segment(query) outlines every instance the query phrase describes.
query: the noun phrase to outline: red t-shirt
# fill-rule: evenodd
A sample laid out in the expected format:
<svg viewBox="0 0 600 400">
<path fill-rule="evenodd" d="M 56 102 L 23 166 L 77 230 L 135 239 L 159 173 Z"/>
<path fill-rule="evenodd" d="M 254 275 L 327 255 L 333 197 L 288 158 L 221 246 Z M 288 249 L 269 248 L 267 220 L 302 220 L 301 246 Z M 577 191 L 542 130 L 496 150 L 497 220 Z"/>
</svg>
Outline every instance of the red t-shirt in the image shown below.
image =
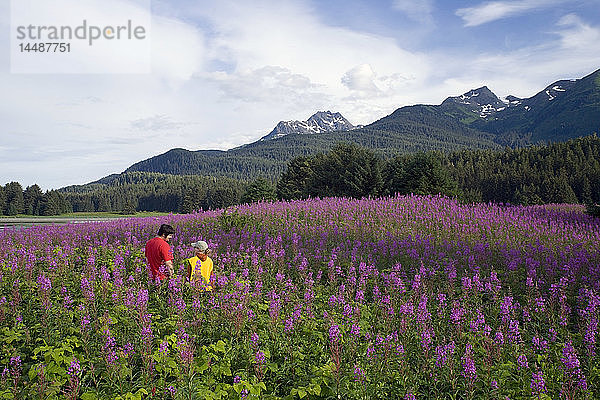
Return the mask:
<svg viewBox="0 0 600 400">
<path fill-rule="evenodd" d="M 157 275 L 160 280 L 166 279 L 166 275 L 159 271 L 160 266 L 166 261 L 173 260 L 173 256 L 172 251 L 167 241 L 160 237 L 155 237 L 147 242 L 145 248 L 145 253 L 152 275 L 152 279 L 156 279 Z"/>
</svg>

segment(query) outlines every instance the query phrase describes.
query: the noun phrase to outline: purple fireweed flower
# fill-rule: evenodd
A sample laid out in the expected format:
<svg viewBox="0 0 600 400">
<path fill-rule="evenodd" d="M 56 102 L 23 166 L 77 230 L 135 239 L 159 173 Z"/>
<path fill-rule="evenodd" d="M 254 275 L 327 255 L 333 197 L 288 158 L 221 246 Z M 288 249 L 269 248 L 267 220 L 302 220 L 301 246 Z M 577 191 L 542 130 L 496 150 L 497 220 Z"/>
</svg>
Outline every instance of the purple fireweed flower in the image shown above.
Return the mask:
<svg viewBox="0 0 600 400">
<path fill-rule="evenodd" d="M 432 343 L 433 330 L 430 328 L 426 329 L 424 329 L 421 333 L 421 346 L 425 351 L 429 350 Z"/>
<path fill-rule="evenodd" d="M 236 384 L 241 382 L 241 377 L 237 375 L 235 377 L 234 375 L 233 383 Z"/>
<path fill-rule="evenodd" d="M 259 341 L 259 337 L 257 333 L 255 332 L 253 332 L 250 338 L 250 342 L 253 347 L 256 348 L 258 347 Z"/>
<path fill-rule="evenodd" d="M 446 307 L 446 294 L 442 293 L 438 293 L 437 298 L 439 304 L 438 305 L 438 314 L 440 317 L 443 313 Z"/>
<path fill-rule="evenodd" d="M 561 359 L 566 369 L 570 370 L 580 368 L 580 363 L 578 359 L 576 352 L 572 345 L 572 341 L 568 341 L 563 348 L 562 352 L 563 356 Z"/>
<path fill-rule="evenodd" d="M 354 377 L 355 381 L 360 382 L 364 381 L 365 375 L 363 370 L 356 364 L 354 367 Z"/>
<path fill-rule="evenodd" d="M 416 396 L 411 392 L 409 392 L 405 395 L 404 400 L 416 400 Z"/>
<path fill-rule="evenodd" d="M 20 356 L 10 357 L 10 363 L 9 361 L 11 375 L 16 379 L 16 378 L 20 377 L 21 373 L 22 365 L 21 357 Z"/>
<path fill-rule="evenodd" d="M 404 355 L 405 351 L 405 350 L 402 343 L 398 343 L 395 350 L 397 356 L 399 356 Z"/>
<path fill-rule="evenodd" d="M 502 301 L 500 308 L 501 313 L 504 317 L 508 317 L 510 314 L 512 310 L 513 302 L 513 298 L 510 296 L 505 296 Z"/>
<path fill-rule="evenodd" d="M 105 329 L 104 333 L 105 337 L 105 340 L 103 348 L 103 352 L 106 362 L 108 366 L 112 366 L 116 365 L 118 358 L 115 350 L 116 342 L 114 338 L 113 338 L 109 329 Z"/>
<path fill-rule="evenodd" d="M 572 345 L 572 341 L 568 341 L 563 348 L 561 360 L 563 364 L 563 368 L 565 373 L 570 381 L 576 384 L 579 389 L 583 390 L 587 390 L 587 382 L 585 377 L 583 373 L 580 368 L 580 362 L 578 358 L 575 350 Z"/>
<path fill-rule="evenodd" d="M 477 379 L 477 375 L 475 363 L 471 355 L 472 349 L 472 345 L 469 343 L 467 343 L 464 356 L 461 358 L 462 362 L 463 370 L 462 374 L 464 377 L 472 382 Z"/>
<path fill-rule="evenodd" d="M 543 297 L 536 297 L 534 301 L 534 311 L 537 313 L 541 313 L 545 311 L 545 301 Z"/>
<path fill-rule="evenodd" d="M 265 355 L 262 351 L 258 350 L 255 354 L 254 359 L 256 364 L 261 365 L 265 363 L 266 359 Z"/>
<path fill-rule="evenodd" d="M 87 332 L 89 328 L 90 322 L 90 316 L 86 314 L 82 317 L 80 325 L 82 333 L 83 332 Z"/>
<path fill-rule="evenodd" d="M 77 377 L 80 373 L 81 371 L 81 367 L 76 357 L 71 362 L 67 372 L 70 377 L 73 378 Z"/>
<path fill-rule="evenodd" d="M 532 373 L 532 377 L 530 386 L 533 393 L 534 393 L 539 396 L 542 393 L 546 393 L 547 389 L 545 385 L 545 381 L 541 370 L 538 370 L 537 373 L 535 372 Z"/>
<path fill-rule="evenodd" d="M 42 273 L 38 277 L 37 281 L 39 289 L 45 292 L 48 292 L 52 287 L 51 281 Z"/>
<path fill-rule="evenodd" d="M 179 356 L 182 362 L 187 366 L 191 365 L 194 359 L 194 347 L 190 337 L 182 327 L 177 330 L 177 334 L 178 340 L 177 345 L 179 348 Z"/>
<path fill-rule="evenodd" d="M 375 356 L 375 349 L 373 345 L 369 345 L 371 346 L 368 346 L 366 355 L 367 357 L 367 359 L 372 360 Z"/>
<path fill-rule="evenodd" d="M 452 305 L 451 315 L 450 316 L 450 320 L 456 325 L 460 325 L 463 316 L 465 312 L 465 311 L 461 306 L 460 308 L 460 304 L 458 301 L 454 301 Z"/>
<path fill-rule="evenodd" d="M 82 276 L 81 283 L 81 290 L 83 295 L 87 302 L 92 303 L 93 303 L 95 298 L 94 291 L 92 283 L 88 280 L 86 276 Z"/>
<path fill-rule="evenodd" d="M 170 394 L 171 397 L 175 397 L 175 396 L 177 392 L 176 388 L 174 386 L 170 385 L 171 386 L 166 387 L 165 391 L 169 394 Z"/>
<path fill-rule="evenodd" d="M 518 356 L 517 361 L 517 365 L 521 368 L 525 369 L 528 368 L 528 362 L 527 357 L 523 354 L 522 354 Z"/>
<path fill-rule="evenodd" d="M 330 341 L 336 343 L 340 341 L 341 337 L 339 326 L 335 324 L 333 324 L 329 329 L 329 337 Z"/>
<path fill-rule="evenodd" d="M 534 347 L 535 350 L 539 353 L 545 353 L 548 349 L 548 341 L 540 338 L 536 336 L 535 335 L 532 339 L 532 343 Z"/>
<path fill-rule="evenodd" d="M 350 304 L 345 304 L 344 307 L 343 311 L 343 315 L 346 319 L 350 319 L 352 317 L 354 309 L 353 308 Z"/>
<path fill-rule="evenodd" d="M 134 345 L 130 342 L 127 342 L 122 348 L 123 354 L 125 357 L 129 357 L 134 355 L 135 353 Z"/>
<path fill-rule="evenodd" d="M 335 295 L 336 294 L 334 294 L 330 296 L 328 300 L 328 304 L 330 308 L 334 308 L 337 304 L 337 299 Z"/>
<path fill-rule="evenodd" d="M 351 335 L 356 336 L 360 336 L 360 325 L 354 322 L 353 321 L 351 327 L 350 331 Z"/>
<path fill-rule="evenodd" d="M 519 321 L 517 320 L 513 320 L 511 319 L 509 323 L 508 338 L 510 343 L 519 343 L 522 341 L 519 326 Z"/>
<path fill-rule="evenodd" d="M 162 341 L 160 345 L 159 346 L 159 354 L 165 355 L 165 357 L 168 353 L 168 341 Z"/>
<path fill-rule="evenodd" d="M 556 342 L 557 340 L 557 336 L 558 336 L 556 331 L 552 326 L 551 328 L 550 326 L 549 331 L 551 342 Z"/>
<path fill-rule="evenodd" d="M 284 321 L 284 332 L 289 333 L 293 331 L 294 327 L 294 322 L 295 320 L 293 316 L 291 316 Z"/>
<path fill-rule="evenodd" d="M 453 355 L 455 349 L 455 345 L 454 341 L 452 341 L 445 345 L 440 345 L 436 347 L 435 351 L 436 355 L 436 359 L 435 364 L 437 368 L 441 368 L 448 363 L 448 358 Z"/>
<path fill-rule="evenodd" d="M 472 286 L 472 282 L 470 278 L 468 277 L 462 277 L 461 279 L 463 291 L 466 293 L 467 293 L 471 290 Z"/>
</svg>

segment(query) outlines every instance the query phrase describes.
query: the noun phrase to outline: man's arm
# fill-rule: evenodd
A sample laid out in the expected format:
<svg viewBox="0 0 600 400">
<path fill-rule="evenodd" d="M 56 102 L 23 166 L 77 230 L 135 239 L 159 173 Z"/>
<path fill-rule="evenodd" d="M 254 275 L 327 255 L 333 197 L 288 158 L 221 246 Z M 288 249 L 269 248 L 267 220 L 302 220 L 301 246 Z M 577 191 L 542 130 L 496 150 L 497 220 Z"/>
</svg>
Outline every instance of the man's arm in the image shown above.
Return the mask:
<svg viewBox="0 0 600 400">
<path fill-rule="evenodd" d="M 165 265 L 167 268 L 168 272 L 168 276 L 171 277 L 174 275 L 174 271 L 173 262 L 172 260 L 167 260 L 169 261 L 165 261 Z"/>
</svg>

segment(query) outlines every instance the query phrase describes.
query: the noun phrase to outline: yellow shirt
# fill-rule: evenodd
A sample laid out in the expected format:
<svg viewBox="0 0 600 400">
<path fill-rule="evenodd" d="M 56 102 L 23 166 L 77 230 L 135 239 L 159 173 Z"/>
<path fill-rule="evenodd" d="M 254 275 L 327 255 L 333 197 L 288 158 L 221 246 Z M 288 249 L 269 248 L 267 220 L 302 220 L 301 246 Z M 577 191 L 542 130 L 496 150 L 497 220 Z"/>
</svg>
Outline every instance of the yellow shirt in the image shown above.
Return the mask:
<svg viewBox="0 0 600 400">
<path fill-rule="evenodd" d="M 212 274 L 213 270 L 213 262 L 211 258 L 207 257 L 205 261 L 201 261 L 197 256 L 195 256 L 187 260 L 190 264 L 191 268 L 190 281 L 193 281 L 199 277 L 195 275 L 197 268 L 197 264 L 200 263 L 200 274 L 203 279 L 207 285 L 204 289 L 208 291 L 212 291 L 212 287 L 210 285 L 210 278 Z"/>
</svg>

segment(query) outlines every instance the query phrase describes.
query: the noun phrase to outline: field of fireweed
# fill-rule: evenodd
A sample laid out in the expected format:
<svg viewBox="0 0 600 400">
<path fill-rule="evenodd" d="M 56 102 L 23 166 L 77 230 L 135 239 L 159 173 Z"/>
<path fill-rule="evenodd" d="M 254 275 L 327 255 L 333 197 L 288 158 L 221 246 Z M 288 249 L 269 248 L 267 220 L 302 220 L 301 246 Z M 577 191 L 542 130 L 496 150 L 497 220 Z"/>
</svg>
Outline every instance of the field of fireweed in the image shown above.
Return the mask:
<svg viewBox="0 0 600 400">
<path fill-rule="evenodd" d="M 598 323 L 600 304 L 600 222 L 571 207 L 517 207 L 497 205 L 462 205 L 448 198 L 415 196 L 365 200 L 331 199 L 258 204 L 222 211 L 97 223 L 39 227 L 0 232 L 0 371 L 0 398 L 30 399 L 197 399 L 226 398 L 459 399 L 558 399 L 600 398 Z M 143 249 L 146 240 L 154 236 L 161 223 L 170 223 L 177 229 L 172 244 L 178 273 L 162 286 L 149 281 Z M 208 294 L 182 280 L 184 259 L 193 255 L 189 242 L 205 239 L 214 251 L 217 290 Z"/>
</svg>

